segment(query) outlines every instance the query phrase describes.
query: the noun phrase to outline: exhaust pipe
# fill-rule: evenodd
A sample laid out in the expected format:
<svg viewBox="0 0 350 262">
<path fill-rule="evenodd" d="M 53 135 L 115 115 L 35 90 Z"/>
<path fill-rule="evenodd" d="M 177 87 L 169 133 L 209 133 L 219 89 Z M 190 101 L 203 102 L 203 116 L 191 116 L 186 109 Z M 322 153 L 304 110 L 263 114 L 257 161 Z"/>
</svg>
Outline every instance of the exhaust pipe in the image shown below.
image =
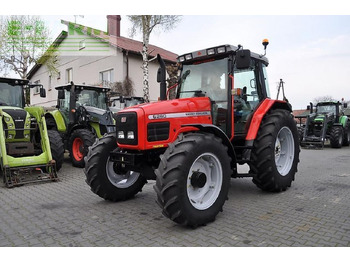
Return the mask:
<svg viewBox="0 0 350 262">
<path fill-rule="evenodd" d="M 157 59 L 160 66 L 157 73 L 157 82 L 160 83 L 160 101 L 167 100 L 166 93 L 166 70 L 164 61 L 158 53 L 157 55 Z"/>
</svg>

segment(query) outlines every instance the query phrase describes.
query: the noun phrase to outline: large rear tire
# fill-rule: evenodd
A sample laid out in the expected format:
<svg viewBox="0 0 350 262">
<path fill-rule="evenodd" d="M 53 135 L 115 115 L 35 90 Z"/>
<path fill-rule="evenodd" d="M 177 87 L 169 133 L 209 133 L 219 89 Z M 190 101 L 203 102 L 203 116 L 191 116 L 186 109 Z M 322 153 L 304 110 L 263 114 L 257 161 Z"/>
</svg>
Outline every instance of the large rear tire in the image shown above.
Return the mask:
<svg viewBox="0 0 350 262">
<path fill-rule="evenodd" d="M 61 137 L 58 131 L 54 130 L 48 130 L 48 134 L 50 145 L 52 158 L 55 160 L 56 164 L 56 171 L 58 171 L 61 169 L 64 159 L 64 145 Z"/>
<path fill-rule="evenodd" d="M 330 143 L 332 148 L 341 148 L 343 144 L 343 137 L 344 139 L 343 131 L 343 127 L 341 126 L 332 126 L 332 127 L 329 134 Z"/>
<path fill-rule="evenodd" d="M 72 132 L 72 133 L 70 137 L 69 144 L 69 149 L 71 161 L 73 165 L 73 166 L 83 168 L 85 165 L 84 158 L 87 154 L 88 153 L 88 149 L 94 142 L 96 138 L 96 137 L 90 130 L 86 129 L 77 129 Z"/>
<path fill-rule="evenodd" d="M 343 147 L 344 146 L 349 146 L 350 144 L 350 125 L 346 125 L 348 126 L 344 129 Z"/>
<path fill-rule="evenodd" d="M 86 182 L 90 187 L 93 192 L 105 200 L 109 200 L 114 202 L 122 200 L 126 200 L 131 198 L 139 192 L 140 192 L 147 181 L 139 172 L 129 171 L 122 173 L 117 173 L 116 164 L 110 161 L 109 155 L 111 151 L 118 150 L 115 134 L 108 134 L 98 140 L 91 146 L 87 156 L 85 158 L 85 168 Z"/>
<path fill-rule="evenodd" d="M 179 224 L 195 227 L 203 225 L 215 220 L 216 215 L 221 211 L 227 196 L 230 183 L 230 179 L 232 171 L 230 165 L 231 160 L 227 152 L 227 147 L 223 145 L 221 139 L 212 134 L 204 133 L 187 133 L 189 134 L 180 135 L 174 143 L 169 145 L 169 147 L 161 157 L 161 161 L 158 168 L 155 172 L 157 177 L 156 184 L 154 188 L 157 194 L 157 203 L 162 209 L 164 215 Z"/>
<path fill-rule="evenodd" d="M 256 138 L 254 142 L 251 157 L 252 161 L 250 165 L 253 176 L 253 181 L 261 190 L 272 192 L 277 192 L 284 191 L 290 186 L 295 177 L 299 160 L 299 154 L 300 150 L 298 140 L 298 131 L 292 116 L 288 111 L 278 109 L 270 112 L 263 118 Z"/>
</svg>

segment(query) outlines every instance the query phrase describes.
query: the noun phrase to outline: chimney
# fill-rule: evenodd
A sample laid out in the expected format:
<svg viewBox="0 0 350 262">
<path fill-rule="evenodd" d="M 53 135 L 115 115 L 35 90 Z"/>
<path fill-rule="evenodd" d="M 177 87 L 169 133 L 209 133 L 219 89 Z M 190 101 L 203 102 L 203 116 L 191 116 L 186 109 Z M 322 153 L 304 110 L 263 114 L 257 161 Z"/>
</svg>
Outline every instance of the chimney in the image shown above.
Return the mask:
<svg viewBox="0 0 350 262">
<path fill-rule="evenodd" d="M 108 35 L 110 35 L 120 37 L 120 22 L 121 18 L 120 15 L 107 15 L 107 29 Z"/>
</svg>

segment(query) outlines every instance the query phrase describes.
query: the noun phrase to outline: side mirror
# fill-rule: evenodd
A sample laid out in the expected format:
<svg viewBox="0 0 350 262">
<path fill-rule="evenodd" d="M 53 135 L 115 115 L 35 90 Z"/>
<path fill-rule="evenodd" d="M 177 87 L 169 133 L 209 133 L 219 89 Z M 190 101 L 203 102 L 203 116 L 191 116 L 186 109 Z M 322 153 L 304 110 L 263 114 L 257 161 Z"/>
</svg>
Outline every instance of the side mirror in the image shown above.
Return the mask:
<svg viewBox="0 0 350 262">
<path fill-rule="evenodd" d="M 307 110 L 311 111 L 309 110 L 311 109 L 310 105 L 307 105 Z"/>
<path fill-rule="evenodd" d="M 58 99 L 65 99 L 65 94 L 64 90 L 58 90 Z"/>
<path fill-rule="evenodd" d="M 42 86 L 40 89 L 40 97 L 45 98 L 46 96 L 46 91 Z"/>
<path fill-rule="evenodd" d="M 251 60 L 251 54 L 250 50 L 246 49 L 247 50 L 242 49 L 244 50 L 238 50 L 236 53 L 236 68 L 239 69 L 245 69 L 249 68 Z"/>
</svg>

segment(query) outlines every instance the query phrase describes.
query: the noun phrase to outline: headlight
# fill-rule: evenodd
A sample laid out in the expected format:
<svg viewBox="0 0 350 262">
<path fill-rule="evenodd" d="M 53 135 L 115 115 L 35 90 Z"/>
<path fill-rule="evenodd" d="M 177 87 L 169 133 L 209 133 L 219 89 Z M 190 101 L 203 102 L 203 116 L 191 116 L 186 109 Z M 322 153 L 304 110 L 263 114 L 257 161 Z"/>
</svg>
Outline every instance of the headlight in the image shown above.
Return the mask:
<svg viewBox="0 0 350 262">
<path fill-rule="evenodd" d="M 5 117 L 5 121 L 8 122 L 10 121 L 10 118 L 9 117 Z"/>
<path fill-rule="evenodd" d="M 119 131 L 118 134 L 118 139 L 124 139 L 125 137 L 124 136 L 124 132 L 123 131 Z"/>
<path fill-rule="evenodd" d="M 215 54 L 215 51 L 213 47 L 212 49 L 208 49 L 207 51 L 207 55 L 211 55 Z"/>
<path fill-rule="evenodd" d="M 220 54 L 221 53 L 225 53 L 226 51 L 226 47 L 224 46 L 220 47 L 217 48 L 217 53 Z"/>
<path fill-rule="evenodd" d="M 127 139 L 134 139 L 134 132 L 132 131 L 128 131 L 127 134 Z"/>
<path fill-rule="evenodd" d="M 186 55 L 185 56 L 186 61 L 187 60 L 191 60 L 192 58 L 192 54 L 188 54 Z"/>
</svg>

